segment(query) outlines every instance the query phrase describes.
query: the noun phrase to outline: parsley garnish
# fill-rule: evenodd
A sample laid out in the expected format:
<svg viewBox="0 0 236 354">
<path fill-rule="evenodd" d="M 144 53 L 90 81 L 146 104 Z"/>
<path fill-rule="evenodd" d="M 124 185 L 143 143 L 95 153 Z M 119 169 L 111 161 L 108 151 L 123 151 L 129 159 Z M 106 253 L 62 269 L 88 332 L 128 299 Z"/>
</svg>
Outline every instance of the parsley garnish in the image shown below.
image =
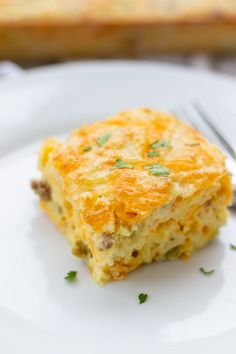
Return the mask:
<svg viewBox="0 0 236 354">
<path fill-rule="evenodd" d="M 63 211 L 62 207 L 58 204 L 57 203 L 58 212 L 60 215 Z"/>
<path fill-rule="evenodd" d="M 230 244 L 230 249 L 236 251 L 236 245 Z"/>
<path fill-rule="evenodd" d="M 150 165 L 143 167 L 146 169 L 150 171 L 153 175 L 168 176 L 170 174 L 170 170 L 167 168 L 159 164 L 152 164 L 154 165 Z"/>
<path fill-rule="evenodd" d="M 148 157 L 156 157 L 160 155 L 157 151 L 153 150 L 153 151 L 148 152 Z"/>
<path fill-rule="evenodd" d="M 84 153 L 85 152 L 88 152 L 92 150 L 92 146 L 87 146 L 83 148 Z"/>
<path fill-rule="evenodd" d="M 163 147 L 170 147 L 168 148 L 172 147 L 169 141 L 167 140 L 158 140 L 156 141 L 150 145 L 151 147 L 155 149 Z"/>
<path fill-rule="evenodd" d="M 131 168 L 135 167 L 130 164 L 126 162 L 121 160 L 122 159 L 117 159 L 115 164 L 116 165 L 111 168 L 114 169 L 133 169 Z"/>
<path fill-rule="evenodd" d="M 209 271 L 207 271 L 202 267 L 198 269 L 200 270 L 199 271 L 205 275 L 211 275 L 216 271 L 214 269 Z"/>
<path fill-rule="evenodd" d="M 64 279 L 70 282 L 72 282 L 76 280 L 77 272 L 78 271 L 72 271 L 68 272 L 66 276 L 65 275 Z"/>
<path fill-rule="evenodd" d="M 97 140 L 96 140 L 99 147 L 101 147 L 108 141 L 111 136 L 111 134 L 105 134 L 102 136 L 97 138 Z"/>
<path fill-rule="evenodd" d="M 148 297 L 148 295 L 143 293 L 140 293 L 138 297 L 139 299 L 139 304 L 141 304 L 145 302 L 146 302 L 146 301 Z"/>
<path fill-rule="evenodd" d="M 184 145 L 188 146 L 192 146 L 190 147 L 198 146 L 201 144 L 199 143 L 188 143 Z"/>
</svg>

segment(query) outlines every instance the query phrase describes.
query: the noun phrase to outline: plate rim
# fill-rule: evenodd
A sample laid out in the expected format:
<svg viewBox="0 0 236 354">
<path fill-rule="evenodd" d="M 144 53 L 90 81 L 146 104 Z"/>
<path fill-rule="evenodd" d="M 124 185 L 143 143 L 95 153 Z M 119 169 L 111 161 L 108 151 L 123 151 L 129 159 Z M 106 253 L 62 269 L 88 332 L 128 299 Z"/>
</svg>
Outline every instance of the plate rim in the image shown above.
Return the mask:
<svg viewBox="0 0 236 354">
<path fill-rule="evenodd" d="M 180 64 L 174 63 L 168 63 L 163 61 L 145 60 L 83 60 L 81 61 L 73 61 L 61 63 L 44 65 L 34 68 L 22 69 L 22 72 L 18 73 L 14 76 L 3 78 L 0 82 L 0 94 L 2 88 L 16 84 L 19 84 L 22 80 L 35 79 L 51 75 L 56 75 L 75 70 L 83 70 L 100 71 L 107 70 L 105 71 L 122 70 L 135 70 L 140 69 L 148 71 L 159 70 L 170 71 L 168 72 L 193 76 L 198 79 L 208 79 L 220 81 L 224 84 L 236 86 L 236 78 L 233 77 L 227 74 L 218 72 L 211 69 L 195 67 L 193 66 L 187 66 L 181 63 Z"/>
</svg>

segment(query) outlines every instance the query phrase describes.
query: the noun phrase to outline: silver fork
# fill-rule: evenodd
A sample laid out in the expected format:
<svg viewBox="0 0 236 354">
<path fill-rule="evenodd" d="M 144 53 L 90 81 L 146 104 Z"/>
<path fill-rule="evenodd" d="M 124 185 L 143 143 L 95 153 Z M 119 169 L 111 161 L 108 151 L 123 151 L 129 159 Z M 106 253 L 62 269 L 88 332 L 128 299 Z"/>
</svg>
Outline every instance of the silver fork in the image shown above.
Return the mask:
<svg viewBox="0 0 236 354">
<path fill-rule="evenodd" d="M 233 189 L 234 194 L 233 199 L 232 207 L 236 207 L 236 152 L 235 148 L 232 143 L 230 143 L 222 129 L 216 123 L 210 113 L 204 109 L 200 103 L 192 103 L 185 106 L 176 108 L 172 110 L 172 113 L 183 120 L 184 120 L 191 125 L 209 139 L 209 141 L 217 146 L 224 152 L 227 157 L 226 162 L 227 167 L 229 172 L 232 177 Z"/>
</svg>

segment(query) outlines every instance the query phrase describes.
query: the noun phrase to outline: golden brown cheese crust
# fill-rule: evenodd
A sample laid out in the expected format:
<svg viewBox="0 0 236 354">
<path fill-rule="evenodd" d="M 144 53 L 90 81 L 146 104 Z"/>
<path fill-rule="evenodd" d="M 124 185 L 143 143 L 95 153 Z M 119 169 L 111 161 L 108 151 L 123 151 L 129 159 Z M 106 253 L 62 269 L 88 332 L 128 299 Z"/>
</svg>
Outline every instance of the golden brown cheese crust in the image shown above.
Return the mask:
<svg viewBox="0 0 236 354">
<path fill-rule="evenodd" d="M 196 130 L 182 123 L 171 115 L 158 113 L 147 109 L 126 112 L 105 121 L 86 126 L 74 131 L 65 145 L 55 140 L 48 140 L 43 147 L 41 154 L 41 169 L 48 165 L 54 168 L 63 180 L 64 191 L 71 198 L 81 199 L 81 195 L 84 195 L 84 216 L 87 222 L 98 232 L 105 231 L 108 224 L 115 225 L 115 219 L 128 224 L 138 222 L 154 209 L 167 203 L 172 197 L 173 185 L 177 186 L 185 193 L 196 193 L 209 185 L 222 174 L 226 173 L 223 156 L 217 148 L 209 144 Z M 170 176 L 154 176 L 144 167 L 157 163 L 171 170 Z M 158 148 L 159 156 L 149 158 L 148 153 L 154 149 L 149 146 L 157 140 L 166 140 L 171 142 L 171 147 L 164 147 Z M 114 169 L 117 159 L 124 161 L 132 166 L 132 169 Z M 97 139 L 107 134 L 111 136 L 100 148 L 97 143 Z M 88 146 L 93 148 L 89 151 L 83 151 Z"/>
</svg>

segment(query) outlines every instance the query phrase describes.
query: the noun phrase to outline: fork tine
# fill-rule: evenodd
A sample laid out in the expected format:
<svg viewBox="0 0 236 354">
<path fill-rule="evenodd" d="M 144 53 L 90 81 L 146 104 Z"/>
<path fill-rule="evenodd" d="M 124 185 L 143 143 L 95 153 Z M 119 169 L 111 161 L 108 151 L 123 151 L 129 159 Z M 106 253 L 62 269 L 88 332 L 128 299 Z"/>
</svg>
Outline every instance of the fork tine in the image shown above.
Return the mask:
<svg viewBox="0 0 236 354">
<path fill-rule="evenodd" d="M 192 125 L 195 129 L 199 130 L 195 122 L 191 119 L 190 115 L 188 115 L 184 109 L 179 107 L 179 108 L 174 109 L 174 111 L 172 108 L 171 112 L 173 115 L 178 117 L 182 120 L 183 120 L 188 123 Z"/>
<path fill-rule="evenodd" d="M 196 102 L 192 102 L 192 107 L 196 110 L 199 115 L 199 116 L 208 126 L 215 134 L 220 142 L 223 146 L 224 148 L 230 155 L 235 161 L 236 158 L 236 153 L 234 149 L 227 140 L 225 136 L 223 134 L 217 127 L 212 119 L 209 114 L 207 114 L 200 104 L 197 104 Z"/>
<path fill-rule="evenodd" d="M 195 129 L 199 131 L 205 136 L 213 143 L 219 147 L 224 153 L 229 155 L 231 156 L 232 155 L 228 153 L 228 149 L 225 148 L 225 146 L 215 133 L 202 117 L 200 113 L 195 107 L 192 103 L 191 103 L 186 106 L 178 107 L 179 108 L 171 111 L 182 119 L 183 119 L 195 128 Z"/>
<path fill-rule="evenodd" d="M 205 118 L 204 120 L 201 110 L 199 110 L 197 105 L 197 108 L 193 103 L 187 106 L 181 107 L 180 106 L 176 108 L 171 110 L 171 113 L 189 123 L 196 129 L 204 135 L 213 143 L 222 149 L 225 153 L 227 157 L 226 162 L 227 167 L 232 178 L 232 181 L 234 194 L 232 206 L 234 208 L 236 208 L 236 170 L 235 155 L 235 151 L 226 140 L 226 143 L 225 142 L 226 138 L 224 136 L 222 140 L 222 134 L 219 134 L 218 130 L 214 127 L 212 119 L 211 122 L 211 126 Z M 229 146 L 231 151 L 227 148 Z M 213 126 L 215 129 L 212 128 L 212 124 Z M 216 133 L 216 129 L 218 133 Z"/>
</svg>

